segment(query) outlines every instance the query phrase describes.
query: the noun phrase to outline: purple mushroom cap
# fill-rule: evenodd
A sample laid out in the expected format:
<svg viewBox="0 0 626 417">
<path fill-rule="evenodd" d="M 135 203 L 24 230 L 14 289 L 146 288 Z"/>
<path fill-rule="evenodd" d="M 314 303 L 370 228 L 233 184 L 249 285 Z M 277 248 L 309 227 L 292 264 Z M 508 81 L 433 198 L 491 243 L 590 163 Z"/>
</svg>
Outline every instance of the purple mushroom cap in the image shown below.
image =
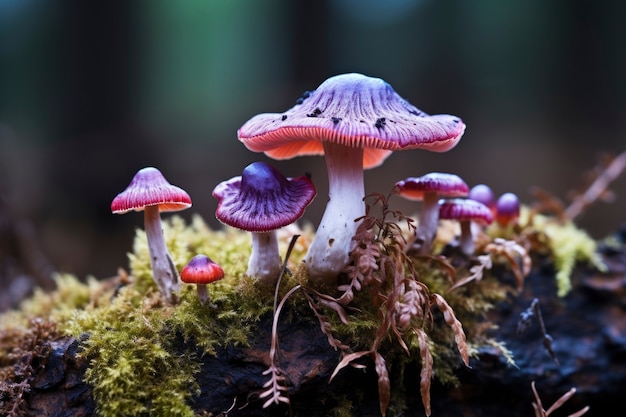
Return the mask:
<svg viewBox="0 0 626 417">
<path fill-rule="evenodd" d="M 476 222 L 485 225 L 487 225 L 493 222 L 493 214 L 486 205 L 475 200 L 458 198 L 442 200 L 439 207 L 439 218 L 451 220 Z"/>
<path fill-rule="evenodd" d="M 495 195 L 492 189 L 488 185 L 484 184 L 478 184 L 471 188 L 469 192 L 468 198 L 482 203 L 493 211 L 496 204 Z"/>
<path fill-rule="evenodd" d="M 498 224 L 502 226 L 505 226 L 516 222 L 520 214 L 520 201 L 516 194 L 508 192 L 501 195 L 496 202 L 495 212 L 495 219 Z"/>
<path fill-rule="evenodd" d="M 404 180 L 396 182 L 400 195 L 411 200 L 420 200 L 424 199 L 424 195 L 428 193 L 434 193 L 440 196 L 451 197 L 459 197 L 468 195 L 469 189 L 468 185 L 458 175 L 446 173 L 434 172 L 418 177 L 410 177 Z"/>
<path fill-rule="evenodd" d="M 252 232 L 265 232 L 283 227 L 294 222 L 302 216 L 306 208 L 316 195 L 316 190 L 311 180 L 305 176 L 293 178 L 286 178 L 275 168 L 263 162 L 254 162 L 243 170 L 242 175 L 223 182 L 217 185 L 213 191 L 213 196 L 217 198 L 219 202 L 216 212 L 217 219 L 232 227 Z"/>
<path fill-rule="evenodd" d="M 420 110 L 404 99 L 384 80 L 355 73 L 348 73 L 332 77 L 323 82 L 316 90 L 307 92 L 298 99 L 295 106 L 283 113 L 265 113 L 254 116 L 238 129 L 238 138 L 249 149 L 255 152 L 264 152 L 270 157 L 277 159 L 287 159 L 302 155 L 324 155 L 323 142 L 331 142 L 353 148 L 364 148 L 363 165 L 367 169 L 380 165 L 392 151 L 403 149 L 424 149 L 436 152 L 444 152 L 454 147 L 460 139 L 466 127 L 458 117 L 450 115 L 430 115 Z"/>
</svg>

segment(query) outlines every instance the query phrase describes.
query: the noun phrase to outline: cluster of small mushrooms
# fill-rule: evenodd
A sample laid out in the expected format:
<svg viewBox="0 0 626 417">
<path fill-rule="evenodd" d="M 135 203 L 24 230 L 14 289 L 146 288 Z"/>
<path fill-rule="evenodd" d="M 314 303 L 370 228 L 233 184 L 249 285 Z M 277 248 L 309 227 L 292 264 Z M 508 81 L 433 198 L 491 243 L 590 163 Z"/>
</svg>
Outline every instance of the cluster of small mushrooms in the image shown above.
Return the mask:
<svg viewBox="0 0 626 417">
<path fill-rule="evenodd" d="M 312 282 L 332 284 L 348 264 L 358 220 L 365 214 L 363 170 L 380 166 L 392 151 L 414 149 L 444 152 L 454 147 L 464 133 L 465 125 L 459 118 L 451 115 L 429 115 L 418 109 L 400 96 L 384 80 L 355 73 L 332 76 L 315 90 L 305 92 L 292 108 L 282 113 L 265 113 L 254 116 L 238 129 L 238 138 L 250 151 L 261 152 L 274 159 L 287 159 L 303 155 L 324 155 L 328 171 L 329 191 L 327 206 L 304 260 Z M 263 162 L 256 162 L 246 166 L 241 175 L 222 182 L 215 187 L 212 194 L 218 201 L 216 216 L 223 224 L 251 232 L 253 248 L 246 273 L 271 286 L 276 282 L 282 265 L 275 231 L 298 220 L 316 195 L 316 189 L 310 178 L 303 176 L 292 178 L 285 177 L 275 168 Z M 167 250 L 161 228 L 160 212 L 182 210 L 191 206 L 191 198 L 181 188 L 171 185 L 155 167 L 140 169 L 126 189 L 115 198 L 111 205 L 112 212 L 144 211 L 145 227 L 154 279 L 165 299 L 174 304 L 180 281 L 197 284 L 200 300 L 206 304 L 209 300 L 205 285 L 224 277 L 224 271 L 206 255 L 195 256 L 179 275 Z M 519 214 L 519 202 L 513 194 L 504 194 L 496 202 L 490 188 L 482 184 L 469 190 L 467 184 L 454 174 L 432 173 L 419 178 L 408 178 L 397 183 L 395 189 L 402 197 L 423 201 L 415 240 L 424 254 L 428 252 L 437 229 L 438 219 L 457 219 L 461 225 L 460 246 L 467 255 L 473 252 L 470 223 L 487 224 L 494 220 L 509 225 Z"/>
</svg>

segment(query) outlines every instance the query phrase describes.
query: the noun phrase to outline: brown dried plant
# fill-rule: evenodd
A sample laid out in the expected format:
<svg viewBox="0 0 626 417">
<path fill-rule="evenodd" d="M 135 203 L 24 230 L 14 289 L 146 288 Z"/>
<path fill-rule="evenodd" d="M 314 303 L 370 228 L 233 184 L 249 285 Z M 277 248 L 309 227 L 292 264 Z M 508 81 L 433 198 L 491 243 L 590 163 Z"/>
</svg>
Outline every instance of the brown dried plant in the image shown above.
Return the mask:
<svg viewBox="0 0 626 417">
<path fill-rule="evenodd" d="M 531 386 L 535 400 L 532 404 L 534 411 L 535 417 L 549 417 L 554 411 L 558 409 L 574 395 L 577 389 L 572 388 L 566 393 L 558 399 L 557 399 L 553 405 L 546 410 L 543 407 L 542 403 L 535 386 L 535 381 L 531 381 Z M 568 417 L 579 417 L 587 413 L 589 406 L 585 406 L 585 407 L 578 411 L 574 413 L 569 415 Z"/>
<path fill-rule="evenodd" d="M 430 415 L 430 387 L 433 374 L 433 358 L 430 348 L 428 333 L 433 325 L 433 311 L 434 307 L 442 314 L 444 322 L 451 328 L 457 348 L 465 365 L 469 364 L 469 354 L 464 331 L 453 310 L 442 296 L 432 293 L 424 283 L 420 281 L 413 260 L 404 251 L 405 243 L 399 223 L 406 222 L 409 228 L 414 228 L 412 219 L 405 217 L 401 212 L 391 210 L 387 202 L 388 198 L 379 193 L 368 196 L 374 200 L 373 205 L 380 205 L 382 213 L 379 217 L 370 215 L 371 205 L 367 206 L 366 214 L 362 219 L 354 238 L 356 245 L 351 254 L 351 262 L 346 271 L 350 283 L 339 287 L 343 293 L 336 301 L 342 305 L 350 305 L 358 291 L 367 291 L 378 313 L 378 326 L 368 349 L 345 354 L 331 376 L 331 380 L 344 368 L 348 366 L 364 367 L 356 361 L 364 357 L 369 357 L 373 360 L 378 378 L 379 403 L 381 414 L 385 416 L 391 397 L 391 386 L 386 360 L 380 351 L 384 341 L 394 340 L 408 356 L 411 352 L 409 346 L 413 341 L 417 343 L 421 361 L 420 391 L 426 415 Z"/>
</svg>

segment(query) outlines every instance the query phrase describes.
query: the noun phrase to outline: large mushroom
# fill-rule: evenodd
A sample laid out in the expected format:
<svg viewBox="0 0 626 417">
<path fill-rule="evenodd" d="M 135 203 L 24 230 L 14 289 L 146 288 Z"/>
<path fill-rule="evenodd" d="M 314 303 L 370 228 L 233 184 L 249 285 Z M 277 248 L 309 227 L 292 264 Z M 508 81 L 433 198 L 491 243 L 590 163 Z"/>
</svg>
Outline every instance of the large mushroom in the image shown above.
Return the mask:
<svg viewBox="0 0 626 417">
<path fill-rule="evenodd" d="M 178 289 L 178 272 L 174 266 L 164 240 L 160 216 L 160 212 L 173 211 L 179 211 L 190 207 L 192 203 L 188 194 L 180 188 L 169 183 L 164 177 L 159 170 L 153 167 L 147 167 L 138 171 L 126 189 L 115 197 L 111 204 L 111 211 L 115 214 L 123 214 L 129 211 L 144 211 L 144 225 L 149 249 L 153 278 L 165 299 L 172 304 L 175 300 L 174 291 Z"/>
<path fill-rule="evenodd" d="M 365 214 L 363 169 L 379 166 L 393 150 L 410 149 L 424 149 L 436 152 L 447 151 L 455 146 L 465 130 L 465 125 L 458 117 L 447 115 L 429 115 L 416 108 L 396 93 L 392 87 L 383 80 L 355 73 L 348 73 L 329 78 L 313 91 L 307 92 L 297 100 L 295 106 L 283 113 L 265 113 L 254 116 L 238 129 L 238 137 L 249 150 L 263 152 L 274 159 L 287 159 L 301 155 L 325 155 L 329 182 L 329 201 L 305 260 L 311 276 L 331 284 L 348 263 L 354 235 L 358 224 L 355 220 Z"/>
<path fill-rule="evenodd" d="M 270 285 L 276 282 L 281 268 L 281 262 L 275 230 L 293 223 L 302 216 L 306 208 L 316 195 L 316 190 L 311 180 L 307 177 L 286 178 L 275 168 L 263 162 L 256 162 L 249 165 L 243 170 L 242 175 L 220 183 L 213 189 L 213 196 L 218 199 L 218 206 L 216 210 L 216 218 L 225 224 L 252 233 L 252 251 L 248 265 L 247 274 L 256 277 L 262 282 Z"/>
<path fill-rule="evenodd" d="M 422 208 L 419 215 L 419 220 L 416 232 L 416 238 L 420 245 L 420 254 L 427 254 L 430 250 L 431 244 L 437 232 L 439 215 L 439 207 L 438 202 L 441 197 L 460 197 L 467 196 L 469 192 L 469 187 L 460 177 L 454 174 L 437 172 L 433 172 L 419 177 L 410 177 L 397 182 L 394 188 L 398 194 L 407 199 L 411 200 L 422 201 Z"/>
</svg>

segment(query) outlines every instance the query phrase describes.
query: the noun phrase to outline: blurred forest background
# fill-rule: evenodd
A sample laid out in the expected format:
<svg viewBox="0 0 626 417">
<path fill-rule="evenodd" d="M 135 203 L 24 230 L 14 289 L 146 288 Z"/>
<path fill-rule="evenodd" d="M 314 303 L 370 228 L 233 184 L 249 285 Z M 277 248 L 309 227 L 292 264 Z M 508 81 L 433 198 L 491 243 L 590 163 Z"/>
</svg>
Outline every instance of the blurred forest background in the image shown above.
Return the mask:
<svg viewBox="0 0 626 417">
<path fill-rule="evenodd" d="M 289 161 L 274 161 L 245 149 L 236 138 L 237 128 L 256 113 L 284 111 L 292 106 L 303 91 L 313 89 L 330 76 L 351 71 L 384 78 L 398 93 L 425 112 L 457 114 L 468 126 L 458 147 L 444 154 L 415 151 L 396 152 L 380 167 L 366 173 L 366 190 L 387 192 L 396 180 L 433 171 L 455 172 L 472 185 L 483 182 L 491 185 L 498 194 L 513 190 L 527 203 L 531 201 L 530 186 L 539 186 L 566 200 L 568 191 L 582 184 L 583 172 L 593 167 L 603 152 L 620 153 L 626 145 L 626 2 L 569 0 L 481 1 L 441 0 L 193 0 L 93 1 L 0 0 L 0 195 L 6 219 L 0 230 L 8 231 L 8 221 L 25 225 L 53 269 L 105 278 L 125 266 L 136 227 L 143 227 L 143 216 L 134 212 L 121 217 L 110 213 L 110 201 L 125 188 L 137 170 L 145 166 L 157 166 L 170 182 L 189 191 L 195 206 L 179 214 L 186 218 L 198 213 L 215 228 L 213 188 L 218 182 L 239 174 L 246 164 L 260 159 L 271 163 L 290 177 L 310 172 L 320 192 L 305 217 L 316 225 L 326 204 L 326 169 L 322 157 L 307 157 Z M 613 186 L 618 198 L 612 204 L 596 204 L 581 217 L 580 224 L 596 237 L 603 237 L 625 222 L 626 179 L 620 178 Z M 410 214 L 416 207 L 397 199 L 397 207 Z"/>
</svg>

